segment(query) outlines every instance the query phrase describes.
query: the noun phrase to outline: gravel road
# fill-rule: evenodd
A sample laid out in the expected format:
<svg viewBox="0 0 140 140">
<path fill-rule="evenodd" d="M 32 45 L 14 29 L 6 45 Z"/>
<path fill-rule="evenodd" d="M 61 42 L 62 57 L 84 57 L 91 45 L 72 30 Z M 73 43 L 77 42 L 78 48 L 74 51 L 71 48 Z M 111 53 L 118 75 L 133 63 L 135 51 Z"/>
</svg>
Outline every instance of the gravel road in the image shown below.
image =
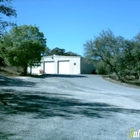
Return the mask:
<svg viewBox="0 0 140 140">
<path fill-rule="evenodd" d="M 136 131 L 140 130 L 140 89 L 118 85 L 114 83 L 109 82 L 105 80 L 100 76 L 96 75 L 62 76 L 56 76 L 52 75 L 48 76 L 44 75 L 39 77 L 0 77 L 0 100 L 3 100 L 4 103 L 0 102 L 0 140 L 125 140 L 129 139 L 128 137 L 130 128 L 134 128 L 135 132 Z M 138 140 L 140 138 L 132 138 Z"/>
</svg>

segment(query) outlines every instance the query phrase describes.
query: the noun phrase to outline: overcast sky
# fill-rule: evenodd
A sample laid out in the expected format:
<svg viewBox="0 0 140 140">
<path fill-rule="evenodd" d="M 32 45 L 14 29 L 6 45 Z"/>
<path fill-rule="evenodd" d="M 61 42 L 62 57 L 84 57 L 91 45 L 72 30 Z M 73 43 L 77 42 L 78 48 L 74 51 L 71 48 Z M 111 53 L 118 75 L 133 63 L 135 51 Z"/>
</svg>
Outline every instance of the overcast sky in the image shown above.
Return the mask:
<svg viewBox="0 0 140 140">
<path fill-rule="evenodd" d="M 37 25 L 44 34 L 47 39 L 47 46 L 52 49 L 52 48 L 57 47 L 66 49 L 66 51 L 72 51 L 81 55 L 83 55 L 83 44 L 88 40 L 99 34 L 103 30 L 111 29 L 115 35 L 121 35 L 126 38 L 129 39 L 133 38 L 140 30 L 140 0 L 14 0 L 12 5 L 16 8 L 18 16 L 16 20 L 18 25 Z"/>
</svg>

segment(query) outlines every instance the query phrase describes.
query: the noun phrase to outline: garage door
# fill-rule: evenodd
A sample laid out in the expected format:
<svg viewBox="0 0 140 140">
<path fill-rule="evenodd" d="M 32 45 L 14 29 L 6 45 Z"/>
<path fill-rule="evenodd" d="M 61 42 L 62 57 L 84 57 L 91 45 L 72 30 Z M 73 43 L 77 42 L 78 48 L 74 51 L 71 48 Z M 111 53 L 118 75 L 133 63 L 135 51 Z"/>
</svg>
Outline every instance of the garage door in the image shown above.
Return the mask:
<svg viewBox="0 0 140 140">
<path fill-rule="evenodd" d="M 55 72 L 54 61 L 50 62 L 45 62 L 45 73 L 50 74 L 54 74 Z"/>
<path fill-rule="evenodd" d="M 58 65 L 59 69 L 58 67 L 59 71 L 59 74 L 70 74 L 70 65 L 69 61 L 59 61 L 59 67 Z"/>
</svg>

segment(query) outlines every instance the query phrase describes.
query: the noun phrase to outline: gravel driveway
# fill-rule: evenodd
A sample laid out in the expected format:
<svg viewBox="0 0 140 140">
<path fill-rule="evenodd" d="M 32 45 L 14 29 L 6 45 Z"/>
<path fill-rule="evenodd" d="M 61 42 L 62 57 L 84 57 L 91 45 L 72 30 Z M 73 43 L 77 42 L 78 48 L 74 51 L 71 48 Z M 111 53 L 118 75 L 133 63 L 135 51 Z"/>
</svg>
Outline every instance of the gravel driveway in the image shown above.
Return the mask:
<svg viewBox="0 0 140 140">
<path fill-rule="evenodd" d="M 0 140 L 125 140 L 129 139 L 128 137 L 130 128 L 134 128 L 137 132 L 140 128 L 140 89 L 132 88 L 119 85 L 104 80 L 101 76 L 93 75 L 65 76 L 44 76 L 46 75 L 38 77 L 18 77 L 12 78 L 0 77 L 0 98 L 5 102 L 3 103 L 0 102 Z M 138 140 L 140 138 L 132 138 Z"/>
</svg>

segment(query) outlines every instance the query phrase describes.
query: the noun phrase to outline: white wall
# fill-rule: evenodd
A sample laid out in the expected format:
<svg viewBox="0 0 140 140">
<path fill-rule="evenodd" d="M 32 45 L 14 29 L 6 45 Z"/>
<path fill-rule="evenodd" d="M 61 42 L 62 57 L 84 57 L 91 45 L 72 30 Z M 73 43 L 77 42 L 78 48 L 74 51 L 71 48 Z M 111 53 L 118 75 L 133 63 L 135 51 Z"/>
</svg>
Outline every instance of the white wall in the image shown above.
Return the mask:
<svg viewBox="0 0 140 140">
<path fill-rule="evenodd" d="M 43 70 L 43 64 L 41 62 L 40 66 L 38 66 L 28 67 L 27 70 L 28 73 L 37 75 L 41 74 L 40 71 L 41 70 Z"/>
<path fill-rule="evenodd" d="M 81 57 L 79 56 L 62 56 L 56 55 L 54 56 L 47 56 L 42 58 L 42 63 L 49 62 L 50 61 L 54 61 L 55 65 L 54 68 L 55 66 L 55 74 L 59 74 L 59 62 L 62 61 L 69 61 L 70 67 L 70 74 L 80 74 L 81 72 L 81 68 L 80 70 L 81 64 Z M 44 65 L 43 68 L 45 71 Z"/>
</svg>

